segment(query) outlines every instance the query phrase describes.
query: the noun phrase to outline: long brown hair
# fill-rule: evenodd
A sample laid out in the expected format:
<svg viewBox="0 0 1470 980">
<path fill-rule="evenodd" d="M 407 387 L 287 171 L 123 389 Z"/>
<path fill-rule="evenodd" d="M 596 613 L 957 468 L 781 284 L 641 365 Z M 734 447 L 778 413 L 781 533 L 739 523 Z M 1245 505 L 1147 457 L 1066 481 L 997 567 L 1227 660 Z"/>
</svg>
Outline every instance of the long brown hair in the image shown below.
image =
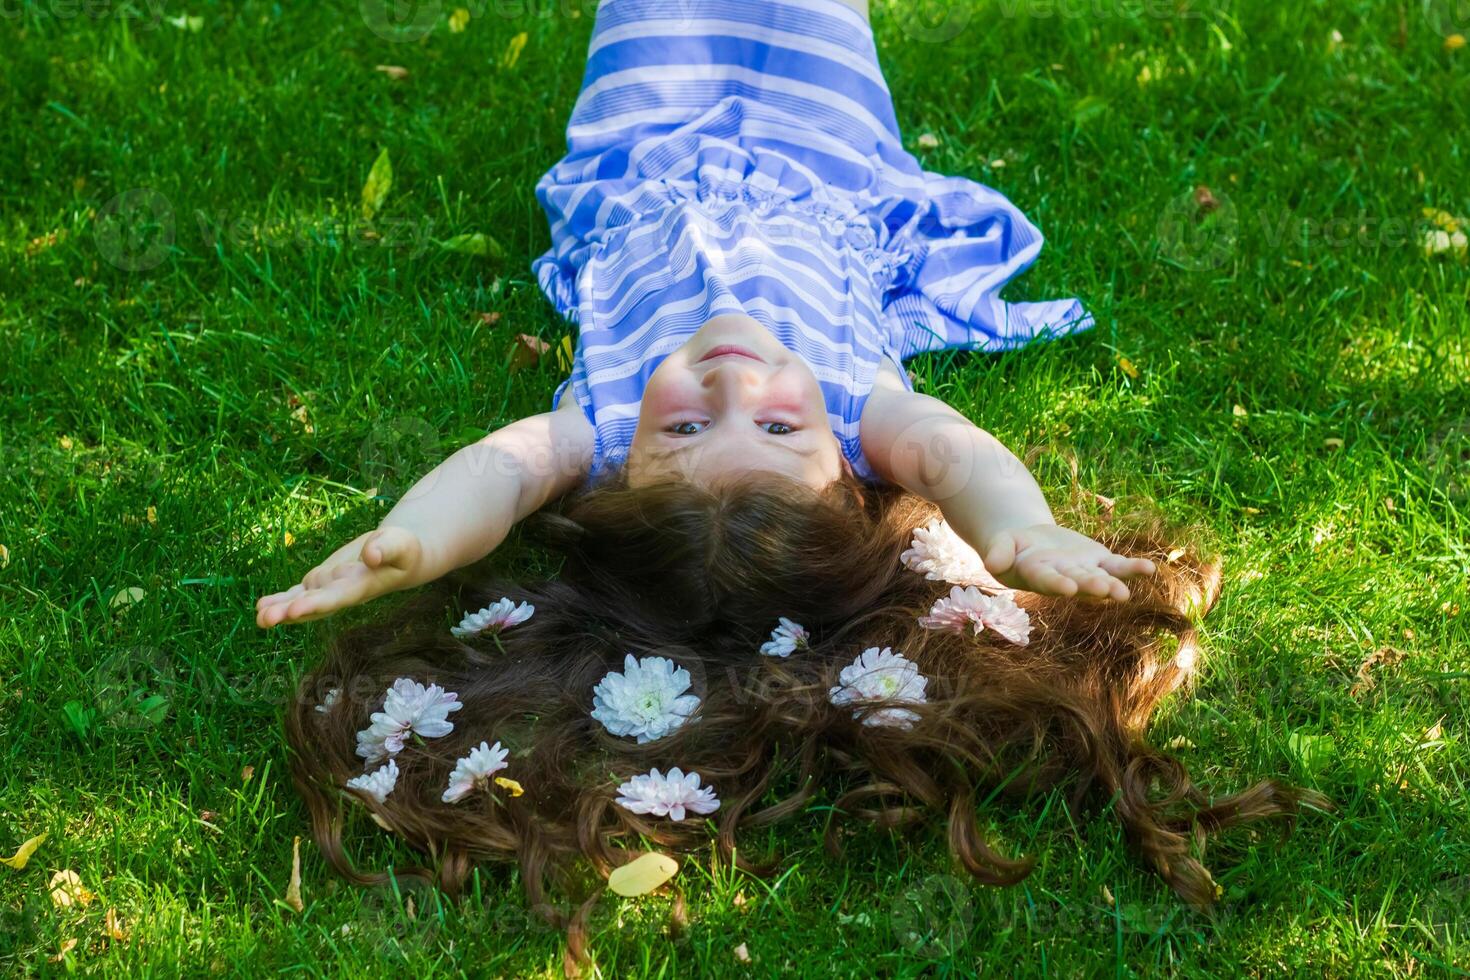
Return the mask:
<svg viewBox="0 0 1470 980">
<path fill-rule="evenodd" d="M 451 735 L 409 743 L 397 757 L 399 784 L 383 803 L 356 798 L 430 861 L 413 873 L 457 894 L 477 861 L 517 860 L 530 904 L 569 929 L 573 955 L 582 954 L 581 918 L 559 916 L 546 897 L 549 883 L 584 858 L 601 877 L 639 852 L 639 836 L 664 849 L 706 847 L 712 823 L 719 856 L 760 873 L 775 869 L 736 847 L 738 832 L 795 816 L 826 792 L 836 813 L 896 828 L 937 817 L 957 861 L 978 880 L 997 886 L 1021 881 L 1034 863 L 987 839 L 976 819 L 983 795 L 1018 797 L 1061 784 L 1074 808 L 1089 798 L 1112 804 L 1138 854 L 1187 901 L 1201 909 L 1215 902 L 1218 888 L 1200 860 L 1207 835 L 1250 821 L 1277 817 L 1289 827 L 1303 802 L 1328 807 L 1321 795 L 1270 780 L 1213 800 L 1193 784 L 1182 763 L 1146 743 L 1145 728 L 1160 699 L 1190 682 L 1198 663 L 1197 619 L 1215 603 L 1220 587 L 1220 566 L 1196 555 L 1197 543 L 1153 517 L 1117 518 L 1093 532 L 1113 550 L 1154 559 L 1158 575 L 1132 581 L 1130 602 L 1101 603 L 1017 593 L 1033 624 L 1030 644 L 929 630 L 916 621 L 949 587 L 903 568 L 899 555 L 936 510 L 911 495 L 845 480 L 819 492 L 769 478 L 717 490 L 677 484 L 631 489 L 618 479 L 584 491 L 538 521 L 549 546 L 566 558 L 559 577 L 517 585 L 463 569 L 398 607 L 385 621 L 337 634 L 285 718 L 294 776 L 325 858 L 342 876 L 366 885 L 386 878 L 354 868 L 342 845 L 346 780 L 364 772 L 354 741 L 396 677 L 439 683 L 462 701 Z M 701 704 L 689 723 L 647 745 L 613 736 L 589 716 L 593 686 L 630 654 L 666 656 L 690 671 Z M 873 645 L 900 651 L 928 677 L 927 703 L 910 707 L 920 718 L 910 729 L 866 726 L 827 698 L 840 670 Z M 722 800 L 718 812 L 677 822 L 633 814 L 614 803 L 619 782 L 651 768 L 695 770 Z M 454 805 L 439 800 L 455 761 L 485 739 L 511 751 L 507 770 L 525 793 L 486 792 Z M 503 596 L 535 604 L 533 618 L 500 633 L 457 639 L 448 626 Z M 811 631 L 810 646 L 782 659 L 757 652 L 781 615 Z M 329 687 L 343 692 L 334 708 L 316 710 Z M 828 831 L 829 850 L 839 851 L 836 820 Z"/>
</svg>

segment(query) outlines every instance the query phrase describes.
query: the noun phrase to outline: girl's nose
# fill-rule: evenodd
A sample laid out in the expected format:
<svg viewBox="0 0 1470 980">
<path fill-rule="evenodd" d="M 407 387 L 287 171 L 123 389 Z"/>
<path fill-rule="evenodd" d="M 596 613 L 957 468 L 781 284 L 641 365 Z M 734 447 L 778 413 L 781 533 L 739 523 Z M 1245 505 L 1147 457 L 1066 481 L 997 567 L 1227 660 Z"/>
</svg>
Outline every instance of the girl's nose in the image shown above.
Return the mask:
<svg viewBox="0 0 1470 980">
<path fill-rule="evenodd" d="M 701 384 L 708 390 L 716 392 L 728 398 L 737 399 L 740 395 L 758 390 L 763 381 L 763 375 L 757 363 L 743 358 L 729 358 L 709 368 L 701 378 Z"/>
</svg>

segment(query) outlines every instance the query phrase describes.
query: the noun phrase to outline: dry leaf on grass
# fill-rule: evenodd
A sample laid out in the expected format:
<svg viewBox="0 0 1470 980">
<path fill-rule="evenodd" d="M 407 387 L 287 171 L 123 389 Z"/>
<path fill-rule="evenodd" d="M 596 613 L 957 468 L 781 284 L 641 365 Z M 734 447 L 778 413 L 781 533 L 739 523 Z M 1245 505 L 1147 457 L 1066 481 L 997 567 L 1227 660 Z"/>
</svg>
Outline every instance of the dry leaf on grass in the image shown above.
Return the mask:
<svg viewBox="0 0 1470 980">
<path fill-rule="evenodd" d="M 245 765 L 241 771 L 241 778 L 242 782 L 248 782 L 253 778 L 255 771 L 254 765 Z"/>
<path fill-rule="evenodd" d="M 1407 655 L 1406 651 L 1390 646 L 1386 646 L 1373 651 L 1362 661 L 1357 669 L 1355 681 L 1348 691 L 1351 697 L 1358 698 L 1376 685 L 1376 681 L 1371 672 L 1375 666 L 1392 667 L 1403 661 Z"/>
<path fill-rule="evenodd" d="M 939 140 L 933 133 L 925 132 L 917 138 L 917 145 L 922 149 L 930 150 L 938 148 L 940 144 Z"/>
<path fill-rule="evenodd" d="M 512 797 L 520 797 L 524 792 L 522 785 L 515 780 L 505 777 L 494 777 L 494 783 L 509 792 Z"/>
<path fill-rule="evenodd" d="M 78 944 L 78 940 L 74 938 L 70 938 L 62 941 L 59 947 L 59 951 L 55 954 L 48 957 L 48 962 L 55 963 L 59 963 L 63 962 L 67 954 L 71 952 Z"/>
<path fill-rule="evenodd" d="M 525 31 L 514 36 L 508 44 L 500 64 L 502 69 L 509 69 L 514 67 L 527 43 L 528 35 Z"/>
<path fill-rule="evenodd" d="M 1137 379 L 1141 373 L 1129 358 L 1120 354 L 1117 357 L 1117 363 L 1120 369 L 1131 379 Z"/>
<path fill-rule="evenodd" d="M 147 593 L 141 588 L 135 586 L 123 589 L 114 594 L 109 602 L 109 609 L 115 609 L 126 608 L 142 600 Z"/>
<path fill-rule="evenodd" d="M 104 931 L 107 937 L 115 941 L 126 941 L 128 937 L 115 908 L 109 907 L 106 912 L 104 920 Z"/>
<path fill-rule="evenodd" d="M 471 17 L 469 10 L 465 8 L 456 8 L 450 15 L 448 19 L 448 26 L 451 33 L 462 33 L 467 27 L 470 21 Z"/>
<path fill-rule="evenodd" d="M 679 865 L 674 859 L 662 853 L 648 852 L 613 870 L 608 879 L 608 887 L 617 894 L 627 897 L 633 897 L 649 893 L 666 883 L 677 873 Z"/>
<path fill-rule="evenodd" d="M 742 964 L 750 964 L 752 959 L 748 950 L 747 944 L 742 942 L 733 951 L 735 958 Z"/>
<path fill-rule="evenodd" d="M 384 202 L 392 186 L 393 172 L 388 149 L 384 147 L 380 152 L 371 168 L 361 192 L 361 210 L 364 220 L 372 220 Z"/>
<path fill-rule="evenodd" d="M 74 870 L 66 869 L 55 873 L 50 880 L 48 888 L 53 905 L 58 908 L 67 908 L 75 905 L 86 908 L 94 899 L 95 895 L 83 886 L 79 876 Z"/>
<path fill-rule="evenodd" d="M 14 855 L 0 859 L 0 863 L 5 865 L 15 870 L 23 870 L 31 857 L 39 847 L 48 838 L 48 833 L 44 832 L 27 840 L 20 845 Z"/>
<path fill-rule="evenodd" d="M 526 334 L 518 334 L 511 346 L 509 352 L 509 371 L 516 372 L 535 366 L 543 355 L 551 349 L 547 342 L 537 337 Z"/>
<path fill-rule="evenodd" d="M 407 79 L 410 75 L 410 71 L 403 66 L 378 64 L 374 66 L 374 70 L 383 74 L 395 81 L 402 81 Z"/>
<path fill-rule="evenodd" d="M 304 905 L 301 895 L 301 873 L 300 850 L 301 836 L 294 836 L 293 844 L 292 867 L 290 877 L 283 901 L 299 914 L 304 910 Z"/>
</svg>

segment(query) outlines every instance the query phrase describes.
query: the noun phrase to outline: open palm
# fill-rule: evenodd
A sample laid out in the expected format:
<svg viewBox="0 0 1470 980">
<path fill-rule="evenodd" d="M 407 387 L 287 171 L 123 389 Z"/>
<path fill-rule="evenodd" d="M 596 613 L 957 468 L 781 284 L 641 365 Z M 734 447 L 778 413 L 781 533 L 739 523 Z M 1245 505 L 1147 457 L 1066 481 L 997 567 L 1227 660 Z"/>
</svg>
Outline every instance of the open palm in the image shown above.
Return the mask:
<svg viewBox="0 0 1470 980">
<path fill-rule="evenodd" d="M 1119 555 L 1088 536 L 1054 524 L 1041 524 L 998 533 L 987 542 L 983 556 L 984 565 L 998 580 L 1010 587 L 1042 594 L 1065 596 L 1079 595 L 1123 601 L 1131 596 L 1123 579 L 1140 575 L 1152 575 L 1156 570 L 1153 561 Z"/>
</svg>

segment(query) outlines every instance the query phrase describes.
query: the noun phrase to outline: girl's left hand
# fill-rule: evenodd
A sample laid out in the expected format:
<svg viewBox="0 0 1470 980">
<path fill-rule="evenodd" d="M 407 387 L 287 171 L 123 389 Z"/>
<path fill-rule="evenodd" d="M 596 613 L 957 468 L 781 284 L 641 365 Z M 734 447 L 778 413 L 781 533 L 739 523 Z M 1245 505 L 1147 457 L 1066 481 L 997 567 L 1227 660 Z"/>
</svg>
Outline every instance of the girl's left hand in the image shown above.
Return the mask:
<svg viewBox="0 0 1470 980">
<path fill-rule="evenodd" d="M 994 534 L 986 543 L 982 556 L 985 566 L 996 578 L 1009 587 L 1048 595 L 1092 597 L 1124 601 L 1131 596 L 1123 578 L 1155 574 L 1156 568 L 1152 561 L 1118 555 L 1090 537 L 1054 524 L 1039 524 Z"/>
</svg>

